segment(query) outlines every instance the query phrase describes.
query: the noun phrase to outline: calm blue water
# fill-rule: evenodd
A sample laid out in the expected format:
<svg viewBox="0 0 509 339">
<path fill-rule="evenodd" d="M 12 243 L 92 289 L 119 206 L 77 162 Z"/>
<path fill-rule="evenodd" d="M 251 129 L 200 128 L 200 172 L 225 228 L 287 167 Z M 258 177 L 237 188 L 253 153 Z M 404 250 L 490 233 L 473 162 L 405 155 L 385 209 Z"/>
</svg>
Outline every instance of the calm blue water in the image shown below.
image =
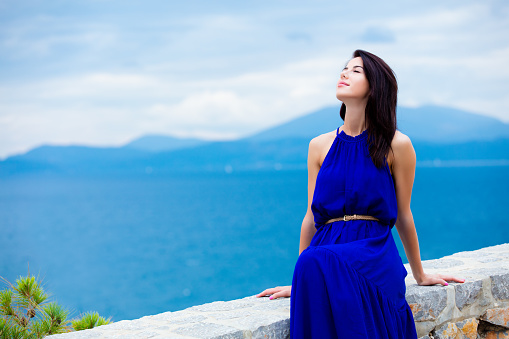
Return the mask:
<svg viewBox="0 0 509 339">
<path fill-rule="evenodd" d="M 12 281 L 18 276 L 26 274 L 28 262 L 32 273 L 39 274 L 56 300 L 78 314 L 93 309 L 105 316 L 112 316 L 114 321 L 181 309 L 192 305 L 219 300 L 228 300 L 255 294 L 266 288 L 290 283 L 298 251 L 300 225 L 306 209 L 307 174 L 305 170 L 291 171 L 175 174 L 166 176 L 88 177 L 31 176 L 0 178 L 0 275 Z M 509 189 L 509 166 L 417 168 L 411 206 L 418 234 L 422 259 L 433 259 L 456 252 L 509 242 L 509 229 L 506 215 Z M 393 233 L 404 262 L 406 257 L 395 227 Z"/>
</svg>

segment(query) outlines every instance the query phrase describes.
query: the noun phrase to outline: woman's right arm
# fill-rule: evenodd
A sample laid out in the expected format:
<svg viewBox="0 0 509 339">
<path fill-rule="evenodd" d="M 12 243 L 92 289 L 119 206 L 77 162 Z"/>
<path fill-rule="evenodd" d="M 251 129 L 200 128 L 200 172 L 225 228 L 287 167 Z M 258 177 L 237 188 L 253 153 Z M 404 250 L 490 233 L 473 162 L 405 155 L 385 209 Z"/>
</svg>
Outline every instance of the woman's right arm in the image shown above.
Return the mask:
<svg viewBox="0 0 509 339">
<path fill-rule="evenodd" d="M 313 214 L 311 208 L 316 180 L 320 166 L 321 137 L 313 138 L 309 144 L 307 165 L 308 169 L 308 202 L 307 211 L 303 220 L 301 228 L 299 251 L 299 255 L 308 247 L 316 231 Z M 278 286 L 278 287 L 267 289 L 256 296 L 259 297 L 271 295 L 270 299 L 276 299 L 282 297 L 290 297 L 291 293 L 291 286 Z"/>
<path fill-rule="evenodd" d="M 308 247 L 316 231 L 313 214 L 311 208 L 317 176 L 321 165 L 320 160 L 320 153 L 322 149 L 321 144 L 323 138 L 319 137 L 312 139 L 309 145 L 307 166 L 308 168 L 308 199 L 307 210 L 301 226 L 301 230 L 299 251 L 299 255 Z"/>
</svg>

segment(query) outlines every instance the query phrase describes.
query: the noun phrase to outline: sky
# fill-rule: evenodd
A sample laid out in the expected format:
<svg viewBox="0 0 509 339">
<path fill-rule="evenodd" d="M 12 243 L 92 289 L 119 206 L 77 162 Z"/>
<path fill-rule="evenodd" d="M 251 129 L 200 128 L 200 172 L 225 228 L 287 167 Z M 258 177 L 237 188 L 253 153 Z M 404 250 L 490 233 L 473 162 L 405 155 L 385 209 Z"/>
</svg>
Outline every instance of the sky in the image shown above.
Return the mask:
<svg viewBox="0 0 509 339">
<path fill-rule="evenodd" d="M 142 135 L 158 134 L 214 140 L 228 140 L 243 137 L 330 105 L 340 105 L 335 96 L 335 87 L 341 70 L 355 49 L 365 49 L 383 58 L 396 71 L 399 87 L 399 104 L 413 107 L 430 104 L 452 107 L 489 116 L 509 124 L 509 2 L 504 0 L 470 1 L 433 0 L 425 2 L 412 0 L 347 2 L 338 0 L 181 1 L 61 0 L 0 0 L 0 159 L 43 145 L 120 146 Z"/>
</svg>

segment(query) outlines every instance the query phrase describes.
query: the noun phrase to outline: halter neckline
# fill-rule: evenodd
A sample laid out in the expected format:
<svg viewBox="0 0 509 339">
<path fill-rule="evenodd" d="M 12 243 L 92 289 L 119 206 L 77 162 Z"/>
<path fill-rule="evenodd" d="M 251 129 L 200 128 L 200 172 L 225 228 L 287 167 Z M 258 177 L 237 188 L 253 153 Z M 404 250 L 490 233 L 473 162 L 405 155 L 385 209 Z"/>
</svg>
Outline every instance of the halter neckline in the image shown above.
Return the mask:
<svg viewBox="0 0 509 339">
<path fill-rule="evenodd" d="M 367 133 L 367 129 L 365 130 L 360 134 L 356 136 L 351 136 L 345 133 L 342 129 L 340 133 L 339 131 L 339 127 L 337 130 L 337 136 L 346 141 L 356 141 L 364 139 L 368 135 Z"/>
</svg>

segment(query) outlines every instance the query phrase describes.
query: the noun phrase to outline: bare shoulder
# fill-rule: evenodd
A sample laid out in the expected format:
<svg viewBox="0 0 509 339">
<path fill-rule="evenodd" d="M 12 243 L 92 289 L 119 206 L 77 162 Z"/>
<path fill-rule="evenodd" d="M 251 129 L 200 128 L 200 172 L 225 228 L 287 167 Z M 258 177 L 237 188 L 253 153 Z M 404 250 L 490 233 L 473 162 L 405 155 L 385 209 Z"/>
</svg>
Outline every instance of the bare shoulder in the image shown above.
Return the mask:
<svg viewBox="0 0 509 339">
<path fill-rule="evenodd" d="M 391 143 L 391 147 L 394 149 L 396 148 L 401 150 L 402 149 L 413 147 L 410 138 L 405 134 L 397 130 L 396 130 L 395 134 Z"/>
<path fill-rule="evenodd" d="M 411 162 L 415 162 L 415 151 L 413 147 L 412 143 L 409 137 L 400 131 L 396 130 L 395 134 L 391 143 L 391 149 L 389 153 L 388 160 L 391 170 L 394 168 L 394 163 L 396 162 L 398 163 L 410 161 Z"/>
<path fill-rule="evenodd" d="M 331 146 L 336 136 L 336 130 L 330 132 L 322 134 L 312 139 L 309 144 L 309 156 L 311 161 L 311 157 L 321 165 Z"/>
<path fill-rule="evenodd" d="M 333 141 L 336 135 L 336 130 L 330 132 L 322 134 L 312 139 L 310 143 L 310 146 L 315 147 L 323 146 L 327 144 L 331 141 Z"/>
</svg>

